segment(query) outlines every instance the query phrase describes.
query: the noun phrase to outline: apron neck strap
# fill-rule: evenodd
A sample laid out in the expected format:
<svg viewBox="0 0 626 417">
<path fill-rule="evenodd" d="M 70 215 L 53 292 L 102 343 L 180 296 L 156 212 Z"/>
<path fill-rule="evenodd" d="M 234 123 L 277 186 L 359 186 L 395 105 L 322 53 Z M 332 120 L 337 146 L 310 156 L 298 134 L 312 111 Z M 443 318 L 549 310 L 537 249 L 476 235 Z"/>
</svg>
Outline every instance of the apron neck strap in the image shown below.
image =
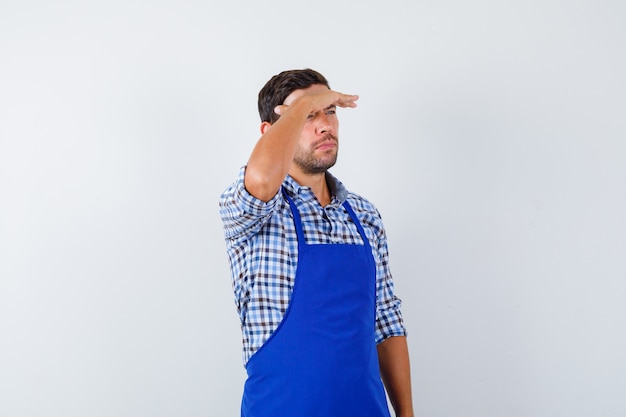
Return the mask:
<svg viewBox="0 0 626 417">
<path fill-rule="evenodd" d="M 299 244 L 304 244 L 305 242 L 301 219 L 299 212 L 296 205 L 292 199 L 288 194 L 285 188 L 281 187 L 282 192 L 289 204 L 294 218 L 294 222 L 297 234 Z M 369 241 L 365 232 L 358 218 L 350 205 L 347 200 L 342 204 L 350 216 L 358 231 L 365 246 L 370 248 Z"/>
</svg>

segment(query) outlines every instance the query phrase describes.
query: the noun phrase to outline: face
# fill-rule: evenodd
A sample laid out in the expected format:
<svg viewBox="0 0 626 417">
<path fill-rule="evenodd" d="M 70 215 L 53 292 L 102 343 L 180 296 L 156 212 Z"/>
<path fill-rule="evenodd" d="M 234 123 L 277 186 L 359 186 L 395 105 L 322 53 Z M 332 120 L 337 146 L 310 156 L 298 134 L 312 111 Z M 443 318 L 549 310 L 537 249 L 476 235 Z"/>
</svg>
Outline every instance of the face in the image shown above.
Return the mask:
<svg viewBox="0 0 626 417">
<path fill-rule="evenodd" d="M 297 146 L 294 159 L 294 163 L 304 174 L 318 174 L 323 173 L 336 163 L 338 151 L 338 122 L 335 106 L 331 106 L 325 109 L 309 115 L 306 121 Z M 295 90 L 286 98 L 284 103 L 288 105 L 297 98 L 303 95 L 328 90 L 327 86 L 316 84 L 305 89 Z"/>
</svg>

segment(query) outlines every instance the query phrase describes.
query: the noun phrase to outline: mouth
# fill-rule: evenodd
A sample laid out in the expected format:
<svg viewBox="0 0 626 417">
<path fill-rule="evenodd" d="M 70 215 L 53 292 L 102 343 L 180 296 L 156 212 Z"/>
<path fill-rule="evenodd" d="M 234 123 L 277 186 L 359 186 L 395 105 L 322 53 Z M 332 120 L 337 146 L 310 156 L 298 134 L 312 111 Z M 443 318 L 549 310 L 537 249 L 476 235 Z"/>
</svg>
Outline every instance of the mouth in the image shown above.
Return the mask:
<svg viewBox="0 0 626 417">
<path fill-rule="evenodd" d="M 336 143 L 333 141 L 326 141 L 316 147 L 315 149 L 318 150 L 322 150 L 333 149 L 337 147 Z"/>
<path fill-rule="evenodd" d="M 327 135 L 324 139 L 314 146 L 314 149 L 324 150 L 336 148 L 338 142 L 337 137 L 331 135 Z"/>
</svg>

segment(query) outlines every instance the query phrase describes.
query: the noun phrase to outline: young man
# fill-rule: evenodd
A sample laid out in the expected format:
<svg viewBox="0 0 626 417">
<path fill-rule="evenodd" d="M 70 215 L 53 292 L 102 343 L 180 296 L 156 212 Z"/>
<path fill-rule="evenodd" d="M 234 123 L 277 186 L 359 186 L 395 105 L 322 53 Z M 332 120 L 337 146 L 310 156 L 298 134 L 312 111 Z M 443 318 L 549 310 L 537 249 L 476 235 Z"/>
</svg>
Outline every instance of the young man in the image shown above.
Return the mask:
<svg viewBox="0 0 626 417">
<path fill-rule="evenodd" d="M 318 416 L 323 417 L 384 417 L 389 415 L 381 376 L 397 416 L 413 417 L 408 352 L 399 299 L 394 295 L 392 278 L 389 271 L 386 237 L 379 213 L 369 201 L 349 191 L 327 171 L 336 161 L 338 149 L 338 130 L 337 107 L 355 107 L 358 96 L 344 94 L 331 90 L 326 79 L 315 70 L 285 71 L 271 78 L 260 92 L 258 100 L 262 135 L 237 180 L 220 197 L 220 213 L 223 220 L 236 304 L 242 325 L 244 361 L 248 375 L 243 394 L 241 416 L 246 417 Z"/>
</svg>

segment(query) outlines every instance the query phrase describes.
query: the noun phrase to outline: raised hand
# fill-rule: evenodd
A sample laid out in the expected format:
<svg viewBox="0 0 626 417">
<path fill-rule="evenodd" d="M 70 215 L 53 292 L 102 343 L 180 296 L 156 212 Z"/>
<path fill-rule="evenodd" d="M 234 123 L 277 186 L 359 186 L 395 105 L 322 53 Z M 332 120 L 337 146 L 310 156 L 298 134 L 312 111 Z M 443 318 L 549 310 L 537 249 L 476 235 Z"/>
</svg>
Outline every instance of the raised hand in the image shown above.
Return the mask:
<svg viewBox="0 0 626 417">
<path fill-rule="evenodd" d="M 309 113 L 313 113 L 335 106 L 345 108 L 353 108 L 357 107 L 358 95 L 353 95 L 345 94 L 330 89 L 306 94 L 295 98 L 288 96 L 283 105 L 276 106 L 274 110 L 276 114 L 281 115 L 285 114 L 290 106 L 295 105 L 301 105 L 306 107 Z"/>
</svg>

